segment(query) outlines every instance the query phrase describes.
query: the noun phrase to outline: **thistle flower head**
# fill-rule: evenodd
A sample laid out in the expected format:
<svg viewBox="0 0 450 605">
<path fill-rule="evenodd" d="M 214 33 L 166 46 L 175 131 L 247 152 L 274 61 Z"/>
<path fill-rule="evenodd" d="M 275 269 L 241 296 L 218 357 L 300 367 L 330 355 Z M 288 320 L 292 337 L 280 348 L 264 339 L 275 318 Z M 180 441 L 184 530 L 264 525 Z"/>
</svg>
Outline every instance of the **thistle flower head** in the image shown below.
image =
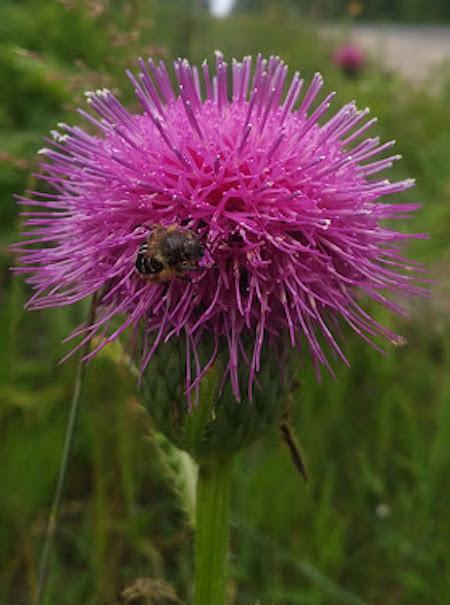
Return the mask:
<svg viewBox="0 0 450 605">
<path fill-rule="evenodd" d="M 97 293 L 99 313 L 94 324 L 82 327 L 71 336 L 82 336 L 81 343 L 97 337 L 89 358 L 130 327 L 143 333 L 141 369 L 146 369 L 157 349 L 173 339 L 185 339 L 187 391 L 198 383 L 215 361 L 219 350 L 227 354 L 223 377 L 230 380 L 235 399 L 240 399 L 242 386 L 237 370 L 246 367 L 249 398 L 260 367 L 262 352 L 284 339 L 295 349 L 306 344 L 316 364 L 328 366 L 324 342 L 347 363 L 337 338 L 342 321 L 371 343 L 378 335 L 396 343 L 398 336 L 375 321 L 359 303 L 363 294 L 395 312 L 401 312 L 395 295 L 421 293 L 414 281 L 416 265 L 403 257 L 399 247 L 405 239 L 418 236 L 392 230 L 384 221 L 408 216 L 418 205 L 392 203 L 385 199 L 414 185 L 411 179 L 395 182 L 377 176 L 400 157 L 388 153 L 394 142 L 381 143 L 377 137 L 366 138 L 366 132 L 375 120 L 367 120 L 368 109 L 359 111 L 353 102 L 331 112 L 332 93 L 321 96 L 322 78 L 317 73 L 307 85 L 297 72 L 288 80 L 288 67 L 277 57 L 236 60 L 229 66 L 217 52 L 213 71 L 205 61 L 199 69 L 180 59 L 174 63 L 175 87 L 163 62 L 140 61 L 140 74 L 128 73 L 141 108 L 130 113 L 108 89 L 85 93 L 90 111 L 79 110 L 88 123 L 86 129 L 61 123 L 42 151 L 42 178 L 52 193 L 33 191 L 22 197 L 25 241 L 19 244 L 21 268 L 35 292 L 28 305 L 36 309 L 70 304 Z M 165 282 L 146 278 L 135 267 L 140 247 L 157 228 L 175 226 L 194 234 L 206 252 L 194 272 L 177 273 Z M 197 352 L 207 342 L 210 353 L 205 360 Z"/>
</svg>

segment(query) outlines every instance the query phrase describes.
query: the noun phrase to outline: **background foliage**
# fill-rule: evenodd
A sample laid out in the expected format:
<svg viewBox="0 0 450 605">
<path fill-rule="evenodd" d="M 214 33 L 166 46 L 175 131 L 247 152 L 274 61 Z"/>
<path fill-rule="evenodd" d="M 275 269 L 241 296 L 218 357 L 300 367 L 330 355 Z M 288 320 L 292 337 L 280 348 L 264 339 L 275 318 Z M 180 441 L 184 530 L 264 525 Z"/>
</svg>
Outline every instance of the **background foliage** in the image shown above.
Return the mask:
<svg viewBox="0 0 450 605">
<path fill-rule="evenodd" d="M 239 457 L 235 470 L 232 577 L 229 591 L 236 605 L 437 604 L 450 602 L 449 550 L 450 378 L 449 266 L 450 184 L 448 171 L 450 103 L 450 82 L 442 71 L 438 89 L 414 88 L 373 64 L 359 80 L 348 81 L 330 64 L 330 47 L 311 27 L 278 9 L 265 14 L 237 14 L 224 21 L 213 21 L 197 4 L 181 1 L 5 0 L 0 4 L 0 483 L 0 604 L 31 604 L 42 537 L 53 492 L 73 384 L 74 362 L 57 365 L 65 349 L 60 341 L 87 311 L 82 307 L 31 313 L 22 310 L 29 292 L 23 281 L 11 278 L 9 245 L 17 236 L 17 210 L 11 195 L 34 185 L 35 155 L 43 137 L 59 120 L 78 121 L 73 109 L 83 102 L 83 90 L 108 86 L 132 103 L 131 87 L 122 73 L 140 55 L 162 56 L 169 61 L 182 53 L 197 62 L 220 47 L 226 55 L 261 52 L 281 54 L 293 71 L 300 68 L 307 77 L 320 68 L 329 87 L 339 91 L 338 102 L 356 98 L 360 106 L 370 105 L 380 120 L 378 131 L 386 139 L 395 137 L 404 159 L 395 169 L 398 176 L 417 176 L 418 186 L 407 198 L 423 201 L 424 207 L 413 229 L 430 231 L 433 240 L 416 245 L 415 256 L 429 261 L 437 278 L 435 298 L 429 303 L 411 303 L 412 322 L 398 325 L 410 343 L 405 349 L 389 349 L 384 358 L 348 334 L 347 349 L 353 368 L 336 367 L 338 378 L 317 384 L 306 359 L 299 369 L 299 382 L 292 394 L 296 426 L 309 462 L 311 480 L 308 488 L 299 480 L 275 431 Z M 61 524 L 52 561 L 47 604 L 116 605 L 122 588 L 139 576 L 166 579 L 186 601 L 192 590 L 192 533 L 167 480 L 167 471 L 140 405 L 136 383 L 123 364 L 113 362 L 120 352 L 112 346 L 89 367 L 83 395 L 83 408 L 62 511 Z"/>
<path fill-rule="evenodd" d="M 362 19 L 371 19 L 391 21 L 418 22 L 437 22 L 450 20 L 450 4 L 445 0 L 369 0 L 365 2 L 359 2 L 358 16 Z M 234 0 L 233 7 L 234 11 L 239 12 L 261 11 L 276 6 L 285 10 L 291 10 L 300 15 L 313 16 L 323 19 L 330 19 L 342 17 L 352 0 Z"/>
</svg>

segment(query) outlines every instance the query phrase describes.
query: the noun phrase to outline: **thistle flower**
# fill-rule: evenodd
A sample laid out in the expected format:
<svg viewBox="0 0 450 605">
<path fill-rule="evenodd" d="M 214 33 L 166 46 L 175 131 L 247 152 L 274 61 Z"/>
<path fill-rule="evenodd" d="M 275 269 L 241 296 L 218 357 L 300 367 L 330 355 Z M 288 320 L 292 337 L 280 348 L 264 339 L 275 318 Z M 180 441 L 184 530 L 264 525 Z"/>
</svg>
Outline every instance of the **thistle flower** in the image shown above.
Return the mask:
<svg viewBox="0 0 450 605">
<path fill-rule="evenodd" d="M 364 65 L 364 54 L 360 47 L 350 41 L 336 48 L 333 54 L 333 62 L 349 76 L 356 76 L 362 69 Z"/>
<path fill-rule="evenodd" d="M 385 197 L 412 187 L 413 179 L 394 182 L 374 176 L 390 167 L 401 156 L 384 154 L 395 144 L 364 136 L 376 119 L 367 120 L 368 109 L 359 111 L 351 101 L 326 119 L 334 92 L 318 100 L 324 82 L 317 73 L 307 87 L 297 72 L 288 83 L 288 68 L 278 57 L 256 58 L 254 69 L 248 56 L 228 67 L 221 54 L 217 52 L 214 76 L 205 60 L 200 69 L 179 58 L 174 64 L 176 80 L 174 88 L 164 62 L 140 61 L 140 75 L 128 74 L 142 109 L 131 114 L 108 89 L 86 93 L 88 105 L 98 116 L 80 109 L 90 128 L 60 124 L 41 153 L 44 157 L 40 178 L 53 192 L 30 191 L 18 200 L 24 205 L 25 241 L 18 245 L 22 271 L 35 291 L 27 306 L 33 309 L 69 305 L 96 293 L 99 312 L 94 324 L 80 327 L 70 337 L 82 337 L 77 347 L 96 337 L 88 359 L 130 327 L 143 335 L 141 372 L 148 366 L 157 351 L 174 340 L 184 339 L 186 390 L 191 391 L 214 365 L 219 353 L 226 356 L 222 379 L 230 384 L 235 400 L 242 396 L 241 373 L 244 367 L 249 401 L 265 353 L 281 343 L 300 349 L 305 342 L 315 363 L 331 369 L 323 344 L 348 363 L 337 337 L 342 321 L 375 347 L 377 335 L 395 343 L 401 338 L 371 317 L 360 304 L 361 294 L 400 314 L 397 296 L 423 293 L 414 277 L 420 266 L 402 257 L 401 244 L 413 236 L 391 229 L 384 221 L 408 217 L 418 204 L 385 202 Z M 197 235 L 207 253 L 189 280 L 149 281 L 134 268 L 138 250 L 154 227 L 179 225 Z M 207 360 L 198 353 L 205 342 L 209 348 Z"/>
</svg>

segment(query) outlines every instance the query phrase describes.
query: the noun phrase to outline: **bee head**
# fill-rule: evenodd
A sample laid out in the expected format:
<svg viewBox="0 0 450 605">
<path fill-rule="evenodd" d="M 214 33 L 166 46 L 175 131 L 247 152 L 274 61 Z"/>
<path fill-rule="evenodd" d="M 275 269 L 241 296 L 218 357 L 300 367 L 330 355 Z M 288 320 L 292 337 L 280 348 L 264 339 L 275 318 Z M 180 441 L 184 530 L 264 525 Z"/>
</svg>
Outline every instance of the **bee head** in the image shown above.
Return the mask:
<svg viewBox="0 0 450 605">
<path fill-rule="evenodd" d="M 169 264 L 186 263 L 194 263 L 200 260 L 204 255 L 205 249 L 196 235 L 188 230 L 173 230 L 165 236 L 163 246 L 164 250 L 164 254 Z"/>
<path fill-rule="evenodd" d="M 196 261 L 201 259 L 204 255 L 205 249 L 204 247 L 197 238 L 189 238 L 184 241 L 182 247 L 183 255 L 186 260 L 191 260 Z"/>
</svg>

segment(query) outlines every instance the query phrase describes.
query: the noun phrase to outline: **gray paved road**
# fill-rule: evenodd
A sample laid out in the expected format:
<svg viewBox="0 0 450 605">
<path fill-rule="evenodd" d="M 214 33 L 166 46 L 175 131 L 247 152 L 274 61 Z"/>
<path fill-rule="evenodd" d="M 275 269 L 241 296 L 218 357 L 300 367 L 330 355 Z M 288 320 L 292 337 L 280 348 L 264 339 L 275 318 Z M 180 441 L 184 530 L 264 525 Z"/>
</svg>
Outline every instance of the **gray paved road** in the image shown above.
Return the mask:
<svg viewBox="0 0 450 605">
<path fill-rule="evenodd" d="M 358 25 L 352 28 L 352 35 L 354 39 L 370 52 L 370 54 L 389 67 L 400 71 L 407 77 L 413 81 L 422 81 L 427 78 L 435 67 L 445 61 L 450 61 L 450 26 L 434 26 L 384 25 L 372 24 L 370 25 Z M 340 32 L 336 26 L 327 27 L 328 31 L 334 35 Z"/>
</svg>

